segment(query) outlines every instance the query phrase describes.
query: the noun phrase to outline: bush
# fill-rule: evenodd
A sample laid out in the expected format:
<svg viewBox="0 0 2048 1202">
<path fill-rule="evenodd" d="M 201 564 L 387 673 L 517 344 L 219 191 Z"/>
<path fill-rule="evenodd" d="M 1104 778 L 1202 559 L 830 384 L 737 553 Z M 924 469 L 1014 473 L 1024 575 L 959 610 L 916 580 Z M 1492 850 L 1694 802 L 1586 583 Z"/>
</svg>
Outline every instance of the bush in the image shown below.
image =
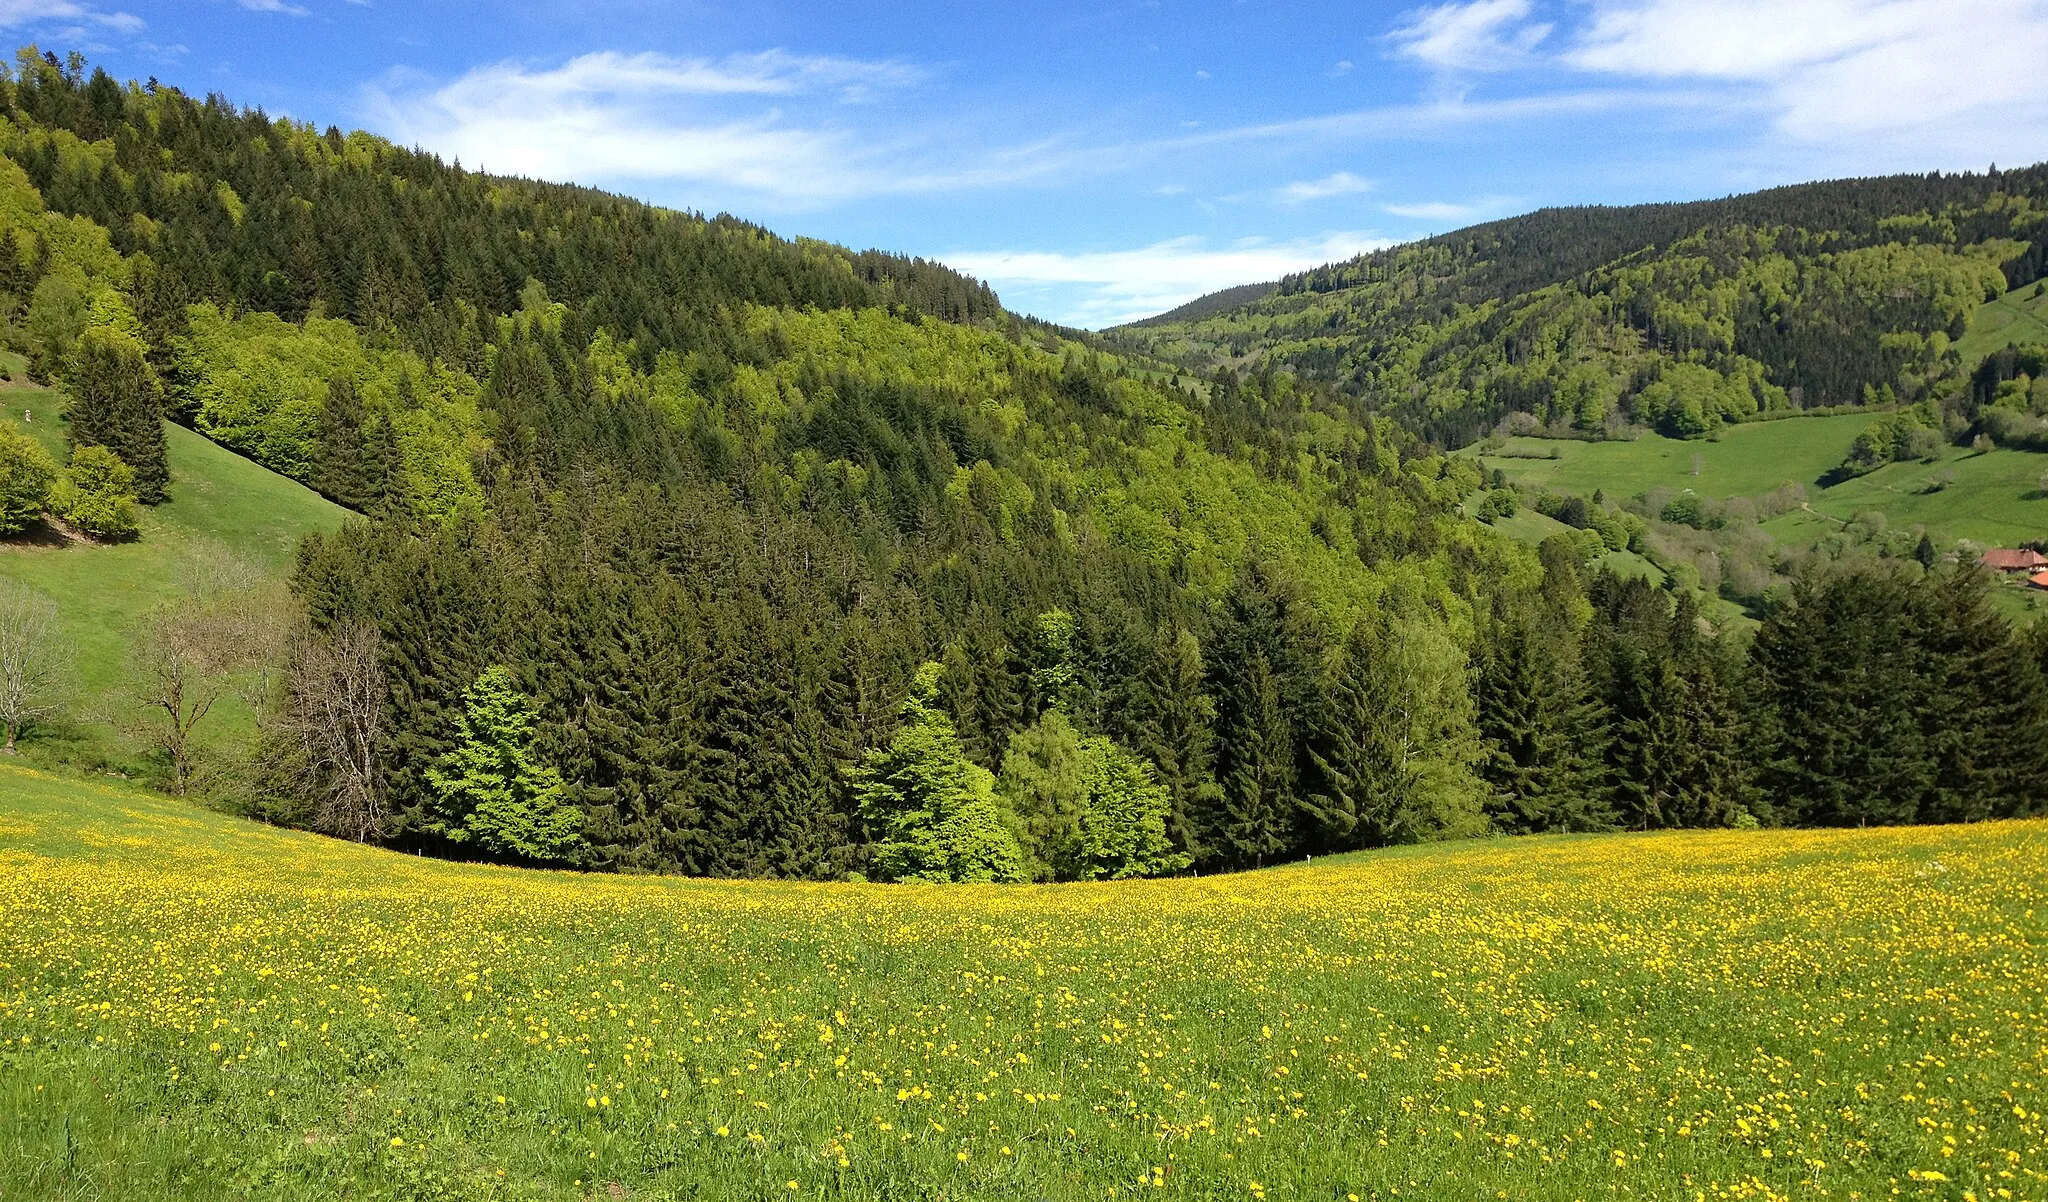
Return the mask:
<svg viewBox="0 0 2048 1202">
<path fill-rule="evenodd" d="M 48 504 L 52 486 L 57 474 L 56 463 L 33 438 L 9 425 L 0 425 L 0 534 L 15 534 L 38 520 Z"/>
<path fill-rule="evenodd" d="M 69 469 L 52 494 L 52 508 L 72 526 L 99 540 L 120 540 L 134 537 L 138 532 L 134 472 L 111 451 L 101 446 L 82 446 L 74 451 Z"/>
<path fill-rule="evenodd" d="M 1502 518 L 1512 518 L 1518 512 L 1519 504 L 1517 496 L 1512 489 L 1497 488 L 1488 492 L 1479 504 L 1476 517 L 1480 520 L 1489 523 Z"/>
<path fill-rule="evenodd" d="M 1662 509 L 1659 515 L 1662 521 L 1703 529 L 1708 525 L 1708 510 L 1703 498 L 1689 490 L 1671 499 Z"/>
</svg>

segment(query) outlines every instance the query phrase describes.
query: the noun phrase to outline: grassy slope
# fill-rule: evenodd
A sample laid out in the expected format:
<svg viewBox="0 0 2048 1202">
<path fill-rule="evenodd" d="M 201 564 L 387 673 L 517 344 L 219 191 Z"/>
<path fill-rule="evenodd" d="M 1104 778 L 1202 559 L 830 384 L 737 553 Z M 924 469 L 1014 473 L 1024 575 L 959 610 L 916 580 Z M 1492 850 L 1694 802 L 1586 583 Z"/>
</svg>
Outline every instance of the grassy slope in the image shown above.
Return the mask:
<svg viewBox="0 0 2048 1202">
<path fill-rule="evenodd" d="M 2048 288 L 2038 283 L 2025 286 L 1980 307 L 1973 315 L 1968 329 L 1956 347 L 1966 366 L 1974 366 L 1990 353 L 2008 346 L 2026 344 L 2048 344 Z"/>
<path fill-rule="evenodd" d="M 24 747 L 29 756 L 127 764 L 136 753 L 135 740 L 122 729 L 134 714 L 121 689 L 130 635 L 139 616 L 188 587 L 194 573 L 226 560 L 260 573 L 281 573 L 304 532 L 337 526 L 346 512 L 293 481 L 273 473 L 179 426 L 168 429 L 172 481 L 170 503 L 144 511 L 140 539 L 123 545 L 91 546 L 50 538 L 0 542 L 0 575 L 30 584 L 56 600 L 65 633 L 75 646 L 77 686 L 72 722 L 58 726 L 53 737 L 31 739 Z M 19 425 L 26 409 L 34 414 L 27 426 L 61 462 L 66 453 L 56 394 L 39 388 L 14 384 L 0 389 L 0 419 Z M 203 741 L 224 746 L 245 738 L 251 725 L 247 707 L 231 700 L 199 729 Z"/>
<path fill-rule="evenodd" d="M 1402 849 L 1238 876 L 1088 886 L 927 888 L 598 878 L 441 864 L 252 825 L 128 790 L 0 769 L 0 1197 L 363 1198 L 1105 1198 L 1117 1190 L 1182 1199 L 1476 1198 L 1965 1196 L 2038 1196 L 2048 1172 L 2048 1023 L 2037 982 L 2048 976 L 2048 825 L 1582 837 Z"/>
<path fill-rule="evenodd" d="M 1559 459 L 1481 456 L 1488 469 L 1499 467 L 1515 483 L 1587 495 L 1600 488 L 1615 500 L 1657 488 L 1692 489 L 1710 497 L 1757 496 L 1789 481 L 1806 485 L 1815 515 L 1794 514 L 1766 524 L 1782 542 L 1803 544 L 1862 511 L 1877 510 L 1894 526 L 1925 526 L 1939 543 L 1965 538 L 1989 545 L 2011 545 L 2048 535 L 2048 494 L 2042 494 L 2038 480 L 2048 469 L 2048 455 L 2001 449 L 1985 453 L 1947 447 L 1938 462 L 1896 464 L 1823 490 L 1817 480 L 1840 462 L 1852 439 L 1872 417 L 1848 415 L 1745 424 L 1726 429 L 1718 441 L 1678 441 L 1651 434 L 1630 442 L 1589 442 L 1511 439 L 1506 450 L 1540 456 L 1555 448 Z M 1938 493 L 1925 491 L 1929 478 L 1942 471 L 1953 472 L 1954 484 Z M 1700 473 L 1693 476 L 1693 457 L 1700 458 Z"/>
<path fill-rule="evenodd" d="M 1854 437 L 1873 419 L 1865 414 L 1744 424 L 1725 429 L 1718 440 L 1673 440 L 1650 432 L 1632 441 L 1592 442 L 1522 438 L 1508 439 L 1505 455 L 1480 456 L 1488 469 L 1499 467 L 1517 483 L 1586 496 L 1601 488 L 1616 500 L 1658 488 L 1691 489 L 1709 497 L 1756 496 L 1791 481 L 1812 487 L 1818 477 L 1840 463 Z M 1695 455 L 1701 463 L 1698 475 L 1692 474 Z M 1554 451 L 1558 459 L 1522 456 L 1546 456 Z"/>
</svg>

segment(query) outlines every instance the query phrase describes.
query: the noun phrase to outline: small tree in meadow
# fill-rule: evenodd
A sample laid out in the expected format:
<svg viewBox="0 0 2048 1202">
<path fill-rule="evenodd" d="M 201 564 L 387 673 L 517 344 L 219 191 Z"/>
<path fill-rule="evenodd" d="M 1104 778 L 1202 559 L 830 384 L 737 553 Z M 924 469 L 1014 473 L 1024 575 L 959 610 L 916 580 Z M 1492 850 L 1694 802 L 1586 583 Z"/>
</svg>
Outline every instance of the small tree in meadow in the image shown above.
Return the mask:
<svg viewBox="0 0 2048 1202">
<path fill-rule="evenodd" d="M 48 597 L 18 582 L 0 580 L 0 731 L 5 733 L 0 753 L 14 754 L 19 733 L 57 710 L 69 662 L 69 651 L 59 632 L 57 609 Z"/>
<path fill-rule="evenodd" d="M 51 506 L 72 526 L 104 542 L 131 539 L 139 532 L 134 472 L 118 456 L 103 446 L 80 446 L 74 451 L 69 468 L 52 493 Z"/>
<path fill-rule="evenodd" d="M 473 846 L 488 855 L 537 862 L 563 862 L 582 844 L 580 812 L 564 799 L 565 785 L 556 769 L 539 761 L 533 747 L 534 704 L 519 689 L 510 669 L 496 665 L 484 671 L 465 693 L 465 711 L 459 721 L 457 746 L 426 772 L 434 794 L 424 829 L 456 844 Z"/>
<path fill-rule="evenodd" d="M 0 535 L 18 533 L 38 520 L 48 504 L 51 487 L 57 476 L 57 465 L 34 439 L 9 425 L 0 425 Z"/>
</svg>

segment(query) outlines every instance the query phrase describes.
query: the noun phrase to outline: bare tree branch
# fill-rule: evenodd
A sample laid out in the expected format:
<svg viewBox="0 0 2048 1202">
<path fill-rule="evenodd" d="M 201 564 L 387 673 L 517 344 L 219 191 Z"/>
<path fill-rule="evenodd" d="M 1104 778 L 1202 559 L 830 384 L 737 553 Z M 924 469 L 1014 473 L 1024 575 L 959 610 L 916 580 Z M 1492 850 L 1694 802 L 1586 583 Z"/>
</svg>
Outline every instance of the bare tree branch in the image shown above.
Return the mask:
<svg viewBox="0 0 2048 1202">
<path fill-rule="evenodd" d="M 323 636 L 302 628 L 293 643 L 285 671 L 283 693 L 271 724 L 274 732 L 287 737 L 290 766 L 285 773 L 293 789 L 313 803 L 312 825 L 318 830 L 357 841 L 372 841 L 382 836 L 387 818 L 385 787 L 379 764 L 379 741 L 386 682 L 380 661 L 381 641 L 376 627 L 362 621 L 340 623 Z"/>
<path fill-rule="evenodd" d="M 15 754 L 17 738 L 25 728 L 58 709 L 61 689 L 68 675 L 70 652 L 59 631 L 56 606 L 48 597 L 18 582 L 0 580 L 0 729 L 4 729 L 4 745 L 0 745 L 0 752 Z"/>
</svg>

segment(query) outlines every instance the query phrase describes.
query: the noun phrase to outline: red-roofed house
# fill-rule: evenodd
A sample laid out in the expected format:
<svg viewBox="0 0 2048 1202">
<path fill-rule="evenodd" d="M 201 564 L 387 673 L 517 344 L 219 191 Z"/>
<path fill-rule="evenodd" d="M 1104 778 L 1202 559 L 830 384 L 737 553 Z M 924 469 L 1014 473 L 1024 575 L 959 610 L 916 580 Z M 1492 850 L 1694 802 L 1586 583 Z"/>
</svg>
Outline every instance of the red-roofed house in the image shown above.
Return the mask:
<svg viewBox="0 0 2048 1202">
<path fill-rule="evenodd" d="M 2007 573 L 2036 573 L 2048 568 L 2048 557 L 2035 550 L 1992 549 L 1985 552 L 1980 558 L 1980 564 L 1992 570 Z"/>
<path fill-rule="evenodd" d="M 2043 571 L 2030 577 L 2027 583 L 2032 587 L 2048 590 L 2048 571 Z"/>
</svg>

